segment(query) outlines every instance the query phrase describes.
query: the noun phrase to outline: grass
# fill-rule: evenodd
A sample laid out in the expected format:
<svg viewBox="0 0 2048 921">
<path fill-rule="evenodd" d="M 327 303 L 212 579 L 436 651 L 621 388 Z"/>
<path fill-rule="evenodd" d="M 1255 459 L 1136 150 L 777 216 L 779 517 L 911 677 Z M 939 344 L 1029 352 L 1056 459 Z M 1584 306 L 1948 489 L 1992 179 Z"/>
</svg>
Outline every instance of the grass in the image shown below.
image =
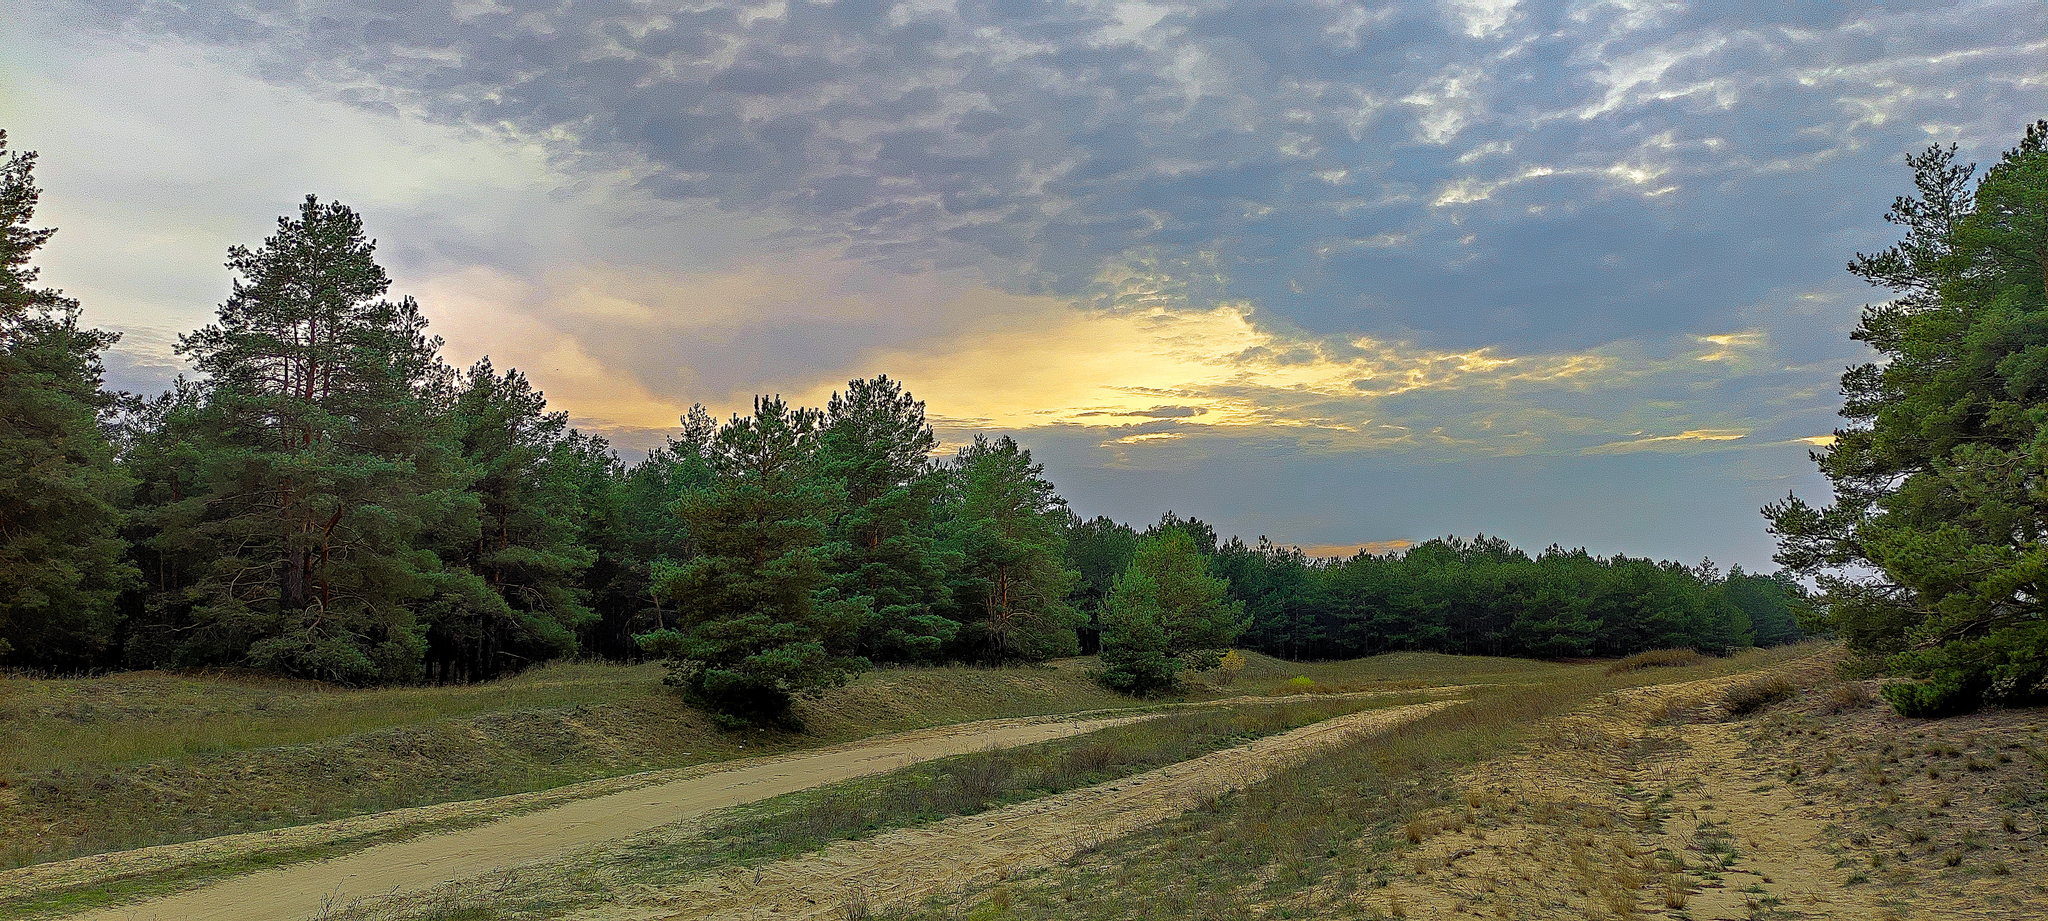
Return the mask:
<svg viewBox="0 0 2048 921">
<path fill-rule="evenodd" d="M 1735 685 L 1727 689 L 1721 701 L 1731 716 L 1746 716 L 1771 705 L 1790 699 L 1798 694 L 1799 687 L 1787 677 L 1774 675 L 1760 678 Z"/>
<path fill-rule="evenodd" d="M 1653 650 L 1634 654 L 1616 661 L 1607 667 L 1607 675 L 1617 675 L 1647 668 L 1670 667 L 1684 667 L 1698 665 L 1708 658 L 1690 647 L 1673 649 Z"/>
<path fill-rule="evenodd" d="M 51 917 L 76 913 L 168 894 L 234 876 L 306 862 L 337 857 L 382 844 L 399 842 L 429 834 L 442 833 L 475 826 L 488 818 L 421 823 L 332 839 L 314 844 L 246 853 L 221 859 L 200 861 L 129 877 L 34 892 L 18 897 L 0 898 L 0 917 L 15 918 Z"/>
<path fill-rule="evenodd" d="M 354 689 L 228 672 L 191 673 L 139 672 L 71 679 L 0 678 L 0 869 L 146 846 L 286 827 L 394 809 L 548 789 L 575 782 L 833 743 L 875 734 L 971 720 L 1129 707 L 1139 702 L 1103 689 L 1088 677 L 1093 659 L 1072 659 L 1034 668 L 978 669 L 959 667 L 881 669 L 800 708 L 807 732 L 722 732 L 663 688 L 659 665 L 550 664 L 504 680 L 467 686 Z M 1528 681 L 1561 667 L 1541 662 L 1405 653 L 1349 662 L 1296 664 L 1250 653 L 1234 688 L 1217 686 L 1206 675 L 1183 700 L 1263 693 L 1263 687 L 1305 674 L 1319 690 L 1390 689 L 1475 681 Z"/>
<path fill-rule="evenodd" d="M 1360 690 L 1386 690 L 1450 684 L 1487 683 L 1531 683 L 1571 671 L 1574 666 L 1540 660 L 1454 655 L 1419 652 L 1397 652 L 1361 659 L 1326 662 L 1293 662 L 1247 653 L 1247 668 L 1234 680 L 1235 694 L 1337 693 Z M 1308 685 L 1295 684 L 1296 677 L 1309 679 Z"/>
<path fill-rule="evenodd" d="M 663 690 L 657 666 L 557 664 L 501 682 L 466 687 L 353 690 L 238 675 L 144 673 L 64 680 L 0 679 L 0 867 L 323 820 L 395 808 L 543 789 L 583 780 L 809 747 L 885 732 L 977 719 L 1132 707 L 1136 702 L 1101 689 L 1087 677 L 1093 661 L 1080 658 L 1026 669 L 882 669 L 803 707 L 806 733 L 723 733 Z M 1433 777 L 1524 741 L 1531 723 L 1608 688 L 1740 671 L 1753 659 L 1712 660 L 1647 675 L 1602 676 L 1600 666 L 1404 653 L 1346 662 L 1290 663 L 1253 654 L 1228 688 L 1203 675 L 1185 696 L 1195 699 L 1264 694 L 1306 677 L 1313 691 L 1390 690 L 1452 684 L 1484 686 L 1475 714 L 1435 715 L 1349 754 L 1358 765 L 1317 758 L 1341 787 L 1344 770 L 1362 769 L 1381 779 L 1340 793 L 1336 818 L 1304 799 L 1308 823 L 1384 821 L 1412 813 Z M 840 796 L 812 805 L 781 803 L 808 841 L 871 831 L 901 819 L 862 810 L 884 807 L 932 816 L 965 808 L 979 791 L 1011 791 L 981 802 L 1006 802 L 1086 777 L 1069 761 L 975 767 L 928 783 L 935 800 L 901 800 L 899 793 Z M 376 841 L 360 836 L 315 852 L 277 849 L 111 885 L 139 893 L 303 857 L 332 856 Z M 1087 754 L 1108 768 L 1140 770 L 1155 756 L 1139 749 Z M 1260 707 L 1274 713 L 1312 705 L 1348 711 L 1370 704 L 1311 698 Z M 1031 757 L 1085 758 L 1048 754 L 1091 743 L 1077 738 L 1037 750 Z M 1189 732 L 1221 748 L 1232 736 L 1190 724 Z M 1298 843 L 1255 853 L 1321 853 Z M 378 830 L 379 840 L 418 833 L 416 827 Z M 758 853 L 771 855 L 785 832 L 775 832 Z M 750 852 L 729 840 L 719 859 Z"/>
<path fill-rule="evenodd" d="M 832 843 L 987 810 L 1126 777 L 1348 713 L 1412 704 L 1430 697 L 1395 695 L 1371 700 L 1312 699 L 1188 711 L 1056 741 L 947 758 L 872 777 L 826 786 L 734 809 L 698 833 L 671 840 L 652 840 L 588 855 L 559 874 L 537 875 L 526 883 L 490 884 L 379 906 L 374 911 L 341 911 L 332 917 L 422 921 L 465 911 L 476 917 L 551 917 L 609 900 L 625 881 L 636 887 L 672 885 L 713 868 L 749 866 L 819 850 Z"/>
<path fill-rule="evenodd" d="M 1132 701 L 1094 685 L 1081 661 L 1044 668 L 987 670 L 942 668 L 880 670 L 803 707 L 809 732 L 722 732 L 663 688 L 660 667 L 585 663 L 546 666 L 507 680 L 469 686 L 347 690 L 311 683 L 223 674 L 130 673 L 98 678 L 0 682 L 0 868 L 234 833 L 265 830 L 393 809 L 547 789 L 573 782 L 827 744 L 879 733 L 968 720 L 1132 706 Z"/>
<path fill-rule="evenodd" d="M 344 689 L 318 683 L 228 672 L 182 674 L 145 671 L 96 678 L 48 680 L 0 677 L 0 725 L 10 728 L 0 752 L 0 778 L 54 770 L 112 767 L 162 759 L 298 744 L 445 719 L 514 710 L 599 706 L 649 698 L 659 692 L 660 667 L 558 662 L 504 680 L 465 686 Z"/>
<path fill-rule="evenodd" d="M 1458 772 L 1536 741 L 1540 725 L 1617 688 L 1721 676 L 1773 665 L 1812 651 L 1792 649 L 1751 652 L 1648 674 L 1639 669 L 1608 675 L 1600 665 L 1558 669 L 1545 677 L 1537 694 L 1522 686 L 1484 689 L 1471 704 L 1440 711 L 1370 738 L 1329 749 L 1242 792 L 1141 833 L 1112 841 L 1017 892 L 1004 918 L 1235 918 L 1266 915 L 1298 894 L 1320 890 L 1362 907 L 1365 895 L 1400 870 L 1399 853 L 1430 830 L 1410 824 L 1429 811 L 1450 804 Z M 969 892 L 950 904 L 937 904 L 896 916 L 933 921 L 952 917 L 981 898 Z"/>
</svg>

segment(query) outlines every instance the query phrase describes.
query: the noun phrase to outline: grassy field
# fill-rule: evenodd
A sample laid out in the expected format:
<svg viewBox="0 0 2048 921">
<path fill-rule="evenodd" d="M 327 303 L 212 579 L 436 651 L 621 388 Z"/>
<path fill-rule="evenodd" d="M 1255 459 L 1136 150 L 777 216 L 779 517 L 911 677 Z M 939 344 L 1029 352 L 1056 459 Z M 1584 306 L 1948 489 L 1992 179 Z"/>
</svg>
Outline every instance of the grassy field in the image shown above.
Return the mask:
<svg viewBox="0 0 2048 921">
<path fill-rule="evenodd" d="M 1400 854 L 1431 832 L 1414 823 L 1462 795 L 1455 778 L 1466 769 L 1548 740 L 1546 722 L 1617 690 L 1730 675 L 1770 668 L 1817 652 L 1805 645 L 1611 672 L 1606 663 L 1511 671 L 1497 687 L 1481 689 L 1472 703 L 1438 712 L 1382 735 L 1326 751 L 1262 783 L 1149 830 L 1113 841 L 1036 879 L 973 890 L 894 917 L 924 921 L 965 917 L 983 919 L 1233 919 L 1340 916 L 1403 917 L 1407 910 L 1395 903 L 1383 911 L 1357 899 L 1401 873 Z"/>
<path fill-rule="evenodd" d="M 1399 693 L 1366 697 L 1297 697 L 1278 702 L 1252 701 L 1178 713 L 1051 742 L 953 757 L 771 799 L 727 811 L 706 827 L 670 840 L 654 835 L 575 855 L 564 864 L 479 880 L 410 898 L 349 907 L 332 912 L 333 921 L 448 921 L 601 915 L 623 888 L 640 891 L 683 885 L 707 871 L 752 867 L 822 849 L 833 843 L 883 834 L 892 829 L 990 812 L 1011 804 L 1126 777 L 1345 714 L 1404 706 L 1435 696 Z"/>
<path fill-rule="evenodd" d="M 880 669 L 802 708 L 807 732 L 721 732 L 659 684 L 660 667 L 586 663 L 551 664 L 505 680 L 468 686 L 352 689 L 240 674 L 139 672 L 78 679 L 0 678 L 0 868 L 400 808 L 545 789 L 585 780 L 836 742 L 873 734 L 970 720 L 1146 705 L 1106 691 L 1087 677 L 1094 661 L 1075 658 L 1032 669 Z M 1290 663 L 1255 655 L 1229 688 L 1198 682 L 1187 699 L 1300 692 L 1303 676 L 1310 690 L 1402 689 L 1437 684 L 1535 681 L 1565 666 L 1529 661 L 1401 654 L 1340 663 Z"/>
</svg>

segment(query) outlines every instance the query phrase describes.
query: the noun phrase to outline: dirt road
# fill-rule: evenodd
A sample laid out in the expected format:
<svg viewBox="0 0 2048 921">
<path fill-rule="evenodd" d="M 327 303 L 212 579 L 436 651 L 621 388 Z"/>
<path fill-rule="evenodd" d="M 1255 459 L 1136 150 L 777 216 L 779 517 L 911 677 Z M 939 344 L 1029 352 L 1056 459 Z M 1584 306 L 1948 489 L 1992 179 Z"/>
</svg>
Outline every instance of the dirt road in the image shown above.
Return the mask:
<svg viewBox="0 0 2048 921">
<path fill-rule="evenodd" d="M 302 921 L 330 905 L 365 897 L 407 892 L 492 871 L 557 857 L 567 851 L 726 808 L 837 781 L 883 772 L 921 761 L 999 747 L 1032 744 L 1158 716 L 1151 714 L 1098 719 L 1036 718 L 990 721 L 903 734 L 767 761 L 695 777 L 582 800 L 467 830 L 374 847 L 345 857 L 260 872 L 164 898 L 68 917 L 73 921 Z"/>
<path fill-rule="evenodd" d="M 1082 849 L 1137 830 L 1199 805 L 1204 799 L 1249 785 L 1319 748 L 1359 735 L 1379 732 L 1460 702 L 1443 701 L 1350 714 L 1138 775 L 997 810 L 833 845 L 820 854 L 776 862 L 760 868 L 713 873 L 681 889 L 601 907 L 577 919 L 812 919 L 849 917 L 864 908 L 913 902 L 935 890 L 958 889 L 1067 859 Z"/>
</svg>

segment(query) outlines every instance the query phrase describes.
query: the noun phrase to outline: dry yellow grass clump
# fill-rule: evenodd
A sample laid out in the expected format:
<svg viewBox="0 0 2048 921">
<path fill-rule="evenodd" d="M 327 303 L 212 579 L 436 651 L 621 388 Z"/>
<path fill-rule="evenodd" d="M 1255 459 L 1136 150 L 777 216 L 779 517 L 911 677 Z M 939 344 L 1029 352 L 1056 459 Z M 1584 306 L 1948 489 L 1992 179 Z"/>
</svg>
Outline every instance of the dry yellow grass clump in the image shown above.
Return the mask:
<svg viewBox="0 0 2048 921">
<path fill-rule="evenodd" d="M 1622 658 L 1608 666 L 1606 674 L 1617 675 L 1646 668 L 1669 667 L 1684 667 L 1698 665 L 1708 658 L 1690 647 L 1645 651 Z"/>
</svg>

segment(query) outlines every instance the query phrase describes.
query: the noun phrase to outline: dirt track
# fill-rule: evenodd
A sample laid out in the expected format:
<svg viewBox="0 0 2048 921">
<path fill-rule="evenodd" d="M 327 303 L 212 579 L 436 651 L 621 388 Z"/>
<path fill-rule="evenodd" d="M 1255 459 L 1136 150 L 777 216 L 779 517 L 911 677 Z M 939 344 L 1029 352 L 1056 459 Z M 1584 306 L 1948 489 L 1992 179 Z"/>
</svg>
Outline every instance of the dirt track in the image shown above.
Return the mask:
<svg viewBox="0 0 2048 921">
<path fill-rule="evenodd" d="M 849 917 L 849 908 L 913 902 L 929 892 L 962 888 L 1064 860 L 1086 847 L 1138 830 L 1199 805 L 1206 798 L 1248 785 L 1314 750 L 1357 735 L 1379 732 L 1459 702 L 1440 701 L 1347 715 L 1142 774 L 977 815 L 961 817 L 832 846 L 820 854 L 781 861 L 757 869 L 718 871 L 679 889 L 605 906 L 574 917 L 581 919 L 789 919 Z"/>
<path fill-rule="evenodd" d="M 1098 719 L 1034 718 L 990 721 L 896 735 L 581 800 L 472 829 L 379 846 L 341 858 L 264 871 L 160 899 L 68 917 L 73 921 L 301 921 L 321 911 L 324 905 L 418 889 L 495 870 L 545 860 L 574 849 L 738 805 L 825 784 L 895 769 L 915 762 L 998 747 L 1031 744 L 1157 716 L 1152 714 Z"/>
</svg>

